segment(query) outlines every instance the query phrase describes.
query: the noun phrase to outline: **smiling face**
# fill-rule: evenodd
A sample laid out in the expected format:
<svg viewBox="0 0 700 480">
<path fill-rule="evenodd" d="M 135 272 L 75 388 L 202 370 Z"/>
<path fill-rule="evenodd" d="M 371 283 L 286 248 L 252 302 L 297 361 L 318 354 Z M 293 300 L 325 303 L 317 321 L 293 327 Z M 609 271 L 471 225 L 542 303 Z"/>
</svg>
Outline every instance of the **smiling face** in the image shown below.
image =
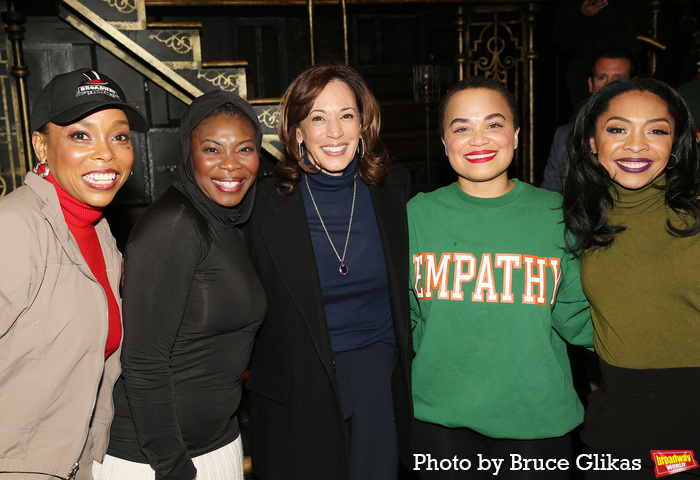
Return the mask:
<svg viewBox="0 0 700 480">
<path fill-rule="evenodd" d="M 463 191 L 473 196 L 486 197 L 496 197 L 507 193 L 510 189 L 507 170 L 512 161 L 518 141 L 517 136 L 519 129 L 514 129 L 513 117 L 507 102 L 499 92 L 484 88 L 473 88 L 460 91 L 453 95 L 445 109 L 444 122 L 444 136 L 442 140 L 451 165 L 458 175 L 458 184 Z"/>
<path fill-rule="evenodd" d="M 260 163 L 255 141 L 255 129 L 241 117 L 224 114 L 220 114 L 206 119 L 195 128 L 191 136 L 190 156 L 196 183 L 209 198 L 219 205 L 230 207 L 240 203 L 255 180 Z"/>
<path fill-rule="evenodd" d="M 38 161 L 47 163 L 52 175 L 60 187 L 75 199 L 94 207 L 103 207 L 109 204 L 130 175 L 134 157 L 129 124 L 126 115 L 121 109 L 109 108 L 91 114 L 70 125 L 62 126 L 49 122 L 47 133 L 33 132 L 32 142 Z"/>
<path fill-rule="evenodd" d="M 304 143 L 308 152 L 309 161 L 323 172 L 336 176 L 341 175 L 354 158 L 358 145 L 362 128 L 360 114 L 353 92 L 349 86 L 340 80 L 333 80 L 326 85 L 314 102 L 311 111 L 306 118 L 301 121 L 296 129 L 296 137 L 297 143 Z"/>
<path fill-rule="evenodd" d="M 649 184 L 663 172 L 668 163 L 673 146 L 675 122 L 665 102 L 655 94 L 644 91 L 630 91 L 615 97 L 610 103 L 606 111 L 597 119 L 595 136 L 590 138 L 591 151 L 598 156 L 598 160 L 615 182 L 626 188 L 633 189 L 641 188 Z"/>
</svg>

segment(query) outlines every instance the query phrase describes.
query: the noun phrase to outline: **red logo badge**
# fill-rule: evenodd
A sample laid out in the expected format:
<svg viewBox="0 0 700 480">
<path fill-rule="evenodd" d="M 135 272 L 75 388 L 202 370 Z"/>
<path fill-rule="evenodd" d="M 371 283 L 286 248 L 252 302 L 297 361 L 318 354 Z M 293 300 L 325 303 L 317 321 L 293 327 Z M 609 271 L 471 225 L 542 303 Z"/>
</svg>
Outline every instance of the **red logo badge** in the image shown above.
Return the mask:
<svg viewBox="0 0 700 480">
<path fill-rule="evenodd" d="M 98 73 L 98 72 L 92 71 L 88 72 L 82 73 L 86 80 L 86 83 L 92 84 L 107 85 L 107 84 L 108 83 L 101 79 Z"/>
<path fill-rule="evenodd" d="M 670 475 L 695 468 L 698 468 L 698 463 L 694 456 L 694 450 L 651 450 L 651 456 L 654 463 L 656 478 Z"/>
</svg>

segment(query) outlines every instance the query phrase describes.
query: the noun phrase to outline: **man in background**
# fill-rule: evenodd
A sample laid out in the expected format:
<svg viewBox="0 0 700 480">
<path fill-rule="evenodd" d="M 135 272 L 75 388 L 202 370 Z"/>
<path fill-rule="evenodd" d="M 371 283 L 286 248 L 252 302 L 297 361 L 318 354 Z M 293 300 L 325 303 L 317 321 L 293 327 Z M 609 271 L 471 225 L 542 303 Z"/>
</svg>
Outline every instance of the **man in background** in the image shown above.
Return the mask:
<svg viewBox="0 0 700 480">
<path fill-rule="evenodd" d="M 624 78 L 632 78 L 635 74 L 635 66 L 631 56 L 623 50 L 603 50 L 595 57 L 588 80 L 589 94 L 594 93 L 608 83 Z M 561 194 L 563 193 L 563 180 L 565 164 L 564 160 L 566 140 L 573 124 L 567 123 L 556 130 L 544 174 L 544 178 L 541 187 Z"/>
</svg>

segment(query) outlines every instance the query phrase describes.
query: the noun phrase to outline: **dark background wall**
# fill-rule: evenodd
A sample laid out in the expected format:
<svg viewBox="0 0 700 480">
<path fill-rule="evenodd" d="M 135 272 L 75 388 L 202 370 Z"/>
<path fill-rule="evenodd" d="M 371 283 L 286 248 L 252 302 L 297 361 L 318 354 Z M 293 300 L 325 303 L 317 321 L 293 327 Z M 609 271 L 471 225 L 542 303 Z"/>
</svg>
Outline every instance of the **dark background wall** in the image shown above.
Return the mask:
<svg viewBox="0 0 700 480">
<path fill-rule="evenodd" d="M 429 132 L 426 140 L 426 109 L 413 100 L 412 67 L 419 64 L 440 64 L 443 93 L 456 79 L 457 33 L 455 23 L 460 6 L 458 2 L 348 3 L 349 63 L 362 72 L 383 106 L 383 138 L 394 158 L 410 167 L 415 185 L 423 186 L 426 182 L 426 159 L 430 158 L 432 187 L 450 182 L 453 178 L 437 133 L 437 109 L 434 104 L 428 111 Z M 293 77 L 310 64 L 308 9 L 303 5 L 283 6 L 270 4 L 263 6 L 147 6 L 148 21 L 199 21 L 203 24 L 201 31 L 202 59 L 207 60 L 246 60 L 248 98 L 280 97 Z M 572 54 L 561 41 L 556 41 L 557 9 L 569 0 L 536 2 L 534 84 L 531 91 L 534 98 L 534 156 L 535 184 L 541 179 L 553 132 L 559 124 L 566 123 L 574 108 L 569 99 L 565 75 Z M 697 75 L 699 46 L 690 39 L 693 33 L 699 30 L 700 2 L 691 0 L 663 0 L 657 37 L 667 47 L 664 51 L 638 41 L 641 74 L 649 74 L 648 59 L 650 51 L 657 54 L 657 76 L 675 87 Z M 40 49 L 43 42 L 52 50 L 51 55 L 64 55 L 77 66 L 106 54 L 57 18 L 55 0 L 18 1 L 16 6 L 30 17 L 26 26 L 29 49 Z M 315 61 L 343 61 L 342 11 L 339 2 L 335 5 L 317 5 L 314 9 Z M 610 0 L 611 8 L 625 3 L 630 6 L 618 19 L 620 28 L 632 28 L 636 34 L 651 36 L 650 0 Z M 29 78 L 30 95 L 35 94 L 54 72 L 44 67 L 44 61 L 30 55 L 28 61 L 34 71 Z M 168 114 L 151 116 L 154 127 L 177 127 L 179 106 L 170 101 Z M 69 52 L 56 46 L 62 35 L 65 41 L 83 43 Z M 152 94 L 157 97 L 161 93 L 155 88 Z"/>
<path fill-rule="evenodd" d="M 395 160 L 411 169 L 415 191 L 438 187 L 454 180 L 437 132 L 437 107 L 433 104 L 427 109 L 413 100 L 412 67 L 421 64 L 440 65 L 442 93 L 457 80 L 458 40 L 456 20 L 472 2 L 385 2 L 348 3 L 349 63 L 363 74 L 382 105 L 383 119 L 382 137 Z M 52 76 L 78 67 L 93 66 L 111 74 L 129 93 L 129 100 L 143 108 L 154 128 L 147 135 L 135 134 L 135 150 L 141 153 L 133 175 L 106 214 L 122 251 L 133 223 L 143 210 L 172 181 L 179 156 L 177 125 L 186 105 L 134 72 L 128 65 L 58 18 L 56 0 L 15 0 L 15 7 L 27 15 L 24 48 L 30 73 L 27 82 L 31 101 Z M 308 12 L 303 5 L 283 6 L 272 4 L 263 6 L 148 6 L 147 21 L 201 21 L 202 59 L 210 61 L 245 60 L 248 98 L 280 97 L 291 80 L 311 63 Z M 561 7 L 583 0 L 542 0 L 535 3 L 533 87 L 519 98 L 522 105 L 531 95 L 534 102 L 533 141 L 535 184 L 541 180 L 554 130 L 567 121 L 574 110 L 567 87 L 566 71 L 582 41 L 607 42 L 598 32 L 581 40 L 565 29 L 562 36 L 558 14 Z M 651 0 L 609 0 L 611 9 L 621 9 L 609 17 L 612 31 L 628 30 L 634 39 L 638 34 L 657 38 L 664 48 L 633 40 L 642 75 L 651 75 L 650 54 L 656 53 L 657 67 L 653 75 L 676 87 L 698 75 L 699 45 L 693 41 L 693 34 L 700 31 L 700 0 L 662 0 L 657 32 L 651 31 Z M 314 11 L 315 61 L 342 61 L 344 56 L 341 8 L 337 5 L 317 5 Z M 508 2 L 483 1 L 482 7 L 507 6 Z M 272 168 L 273 159 L 267 157 L 265 171 Z M 428 185 L 427 166 L 429 157 L 431 180 Z M 513 6 L 521 8 L 525 2 L 512 2 Z M 5 7 L 5 0 L 0 0 L 0 11 Z M 240 419 L 245 426 L 245 410 Z"/>
</svg>

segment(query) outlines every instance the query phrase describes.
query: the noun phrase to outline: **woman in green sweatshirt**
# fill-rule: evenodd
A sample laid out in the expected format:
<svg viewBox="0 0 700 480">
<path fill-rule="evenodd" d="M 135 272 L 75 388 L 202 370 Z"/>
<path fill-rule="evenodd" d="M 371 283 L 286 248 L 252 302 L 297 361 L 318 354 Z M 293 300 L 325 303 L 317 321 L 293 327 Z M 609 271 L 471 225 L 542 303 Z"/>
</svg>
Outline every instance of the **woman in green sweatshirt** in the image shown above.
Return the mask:
<svg viewBox="0 0 700 480">
<path fill-rule="evenodd" d="M 514 97 L 497 81 L 472 76 L 454 86 L 441 103 L 441 135 L 450 164 L 457 174 L 457 182 L 427 194 L 420 194 L 408 203 L 411 286 L 411 314 L 415 352 L 412 373 L 416 443 L 414 468 L 422 479 L 533 478 L 568 478 L 570 472 L 571 440 L 569 433 L 582 422 L 584 412 L 573 385 L 565 341 L 592 347 L 592 327 L 588 305 L 579 280 L 579 261 L 566 253 L 560 195 L 508 178 L 508 169 L 518 144 L 519 120 Z M 550 469 L 521 468 L 525 459 L 562 459 L 560 466 L 550 462 Z"/>
<path fill-rule="evenodd" d="M 569 249 L 581 257 L 581 279 L 591 307 L 595 330 L 595 348 L 599 356 L 602 376 L 601 387 L 590 395 L 582 437 L 593 452 L 624 458 L 641 459 L 642 471 L 588 471 L 588 478 L 643 479 L 667 472 L 666 461 L 653 451 L 675 449 L 700 451 L 700 234 L 700 157 L 692 117 L 680 96 L 665 83 L 649 79 L 617 81 L 604 87 L 588 100 L 576 117 L 568 150 L 568 170 L 565 181 L 564 203 L 566 228 L 575 238 Z M 673 476 L 697 478 L 700 472 L 697 468 Z M 670 462 L 683 471 L 682 462 Z"/>
</svg>

